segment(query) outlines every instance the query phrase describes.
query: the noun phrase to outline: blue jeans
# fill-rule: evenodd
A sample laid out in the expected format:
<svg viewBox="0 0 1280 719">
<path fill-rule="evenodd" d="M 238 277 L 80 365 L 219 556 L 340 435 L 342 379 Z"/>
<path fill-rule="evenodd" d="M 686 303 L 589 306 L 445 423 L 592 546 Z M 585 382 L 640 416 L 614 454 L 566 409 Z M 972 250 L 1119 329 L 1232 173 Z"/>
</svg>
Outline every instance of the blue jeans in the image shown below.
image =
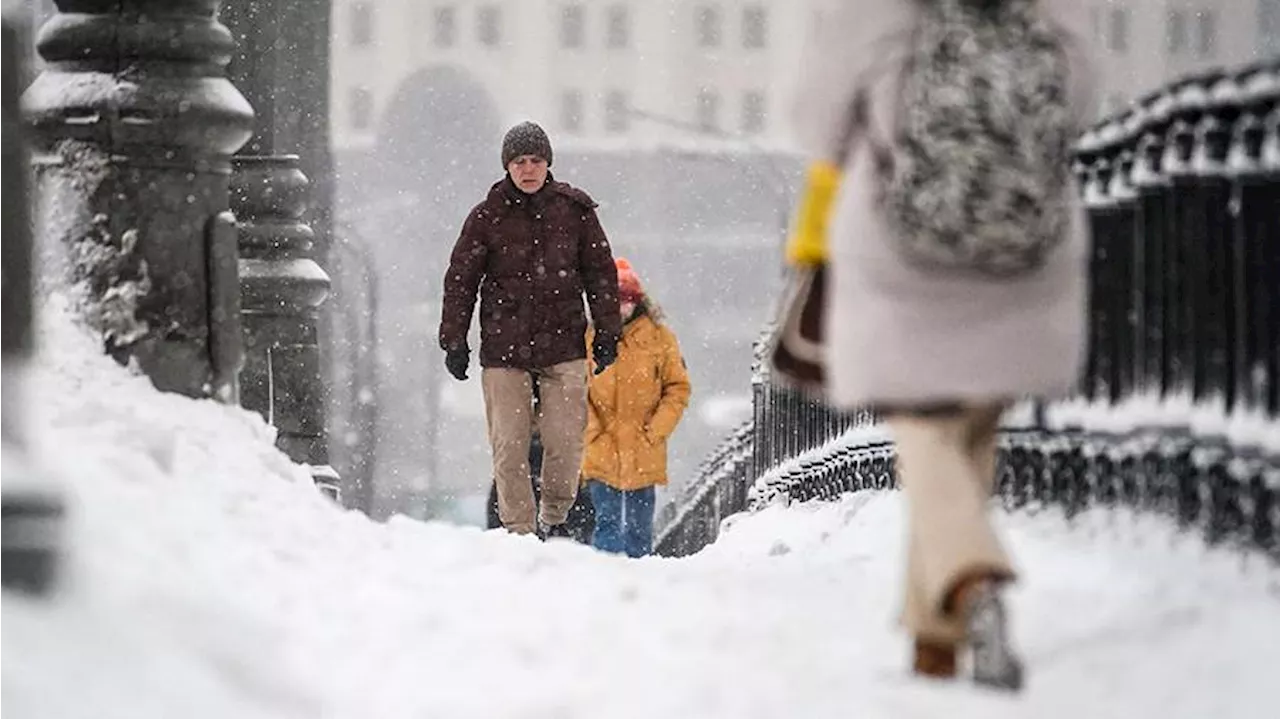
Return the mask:
<svg viewBox="0 0 1280 719">
<path fill-rule="evenodd" d="M 655 491 L 653 487 L 629 491 L 615 489 L 599 481 L 593 480 L 588 485 L 596 516 L 592 543 L 595 548 L 605 552 L 622 553 L 634 558 L 646 556 L 652 552 Z"/>
</svg>

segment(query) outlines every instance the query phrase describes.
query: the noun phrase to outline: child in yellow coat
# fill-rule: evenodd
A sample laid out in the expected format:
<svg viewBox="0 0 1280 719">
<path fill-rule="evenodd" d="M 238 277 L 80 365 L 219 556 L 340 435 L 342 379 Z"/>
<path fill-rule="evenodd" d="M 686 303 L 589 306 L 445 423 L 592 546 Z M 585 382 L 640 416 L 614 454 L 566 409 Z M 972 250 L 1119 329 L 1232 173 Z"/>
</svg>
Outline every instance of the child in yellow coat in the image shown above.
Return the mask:
<svg viewBox="0 0 1280 719">
<path fill-rule="evenodd" d="M 592 545 L 601 550 L 641 558 L 652 551 L 655 486 L 667 484 L 667 442 L 683 415 L 691 393 L 689 377 L 674 333 L 663 323 L 653 303 L 648 299 L 630 263 L 620 258 L 616 260 L 619 288 L 619 298 L 624 325 L 616 362 L 603 373 L 590 376 L 588 392 L 588 423 L 582 472 L 596 512 Z"/>
</svg>

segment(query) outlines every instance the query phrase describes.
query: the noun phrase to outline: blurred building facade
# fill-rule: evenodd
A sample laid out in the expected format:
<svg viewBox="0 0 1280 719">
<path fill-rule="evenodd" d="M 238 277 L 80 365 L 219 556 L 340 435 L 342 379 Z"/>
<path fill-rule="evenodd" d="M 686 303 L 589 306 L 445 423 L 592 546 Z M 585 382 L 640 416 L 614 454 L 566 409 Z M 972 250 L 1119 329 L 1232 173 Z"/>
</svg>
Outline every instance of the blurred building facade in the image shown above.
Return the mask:
<svg viewBox="0 0 1280 719">
<path fill-rule="evenodd" d="M 1088 7 L 1091 39 L 1099 63 L 1103 113 L 1109 112 L 1176 77 L 1212 67 L 1231 67 L 1280 55 L 1280 0 L 1078 0 Z"/>
<path fill-rule="evenodd" d="M 713 3 L 678 0 L 339 0 L 335 5 L 333 126 L 340 146 L 369 146 L 375 141 L 381 115 L 406 79 L 427 66 L 447 65 L 463 69 L 490 97 L 504 126 L 522 118 L 537 118 L 561 146 L 577 148 L 633 148 L 639 143 L 686 139 L 701 130 L 756 138 L 760 144 L 779 145 L 787 138 L 784 109 L 810 0 L 719 0 Z M 689 129 L 643 120 L 632 109 L 682 120 Z"/>
<path fill-rule="evenodd" d="M 712 142 L 749 138 L 762 147 L 785 146 L 791 136 L 786 112 L 805 26 L 824 0 L 334 0 L 333 125 L 335 143 L 341 148 L 373 145 L 380 118 L 405 79 L 424 68 L 440 65 L 459 67 L 485 89 L 504 125 L 526 117 L 536 118 L 566 147 L 629 148 L 651 143 Z M 1100 61 L 1102 94 L 1108 107 L 1123 103 L 1177 75 L 1211 66 L 1240 64 L 1280 52 L 1280 0 L 1076 0 L 1087 9 L 1091 38 Z M 686 127 L 648 121 L 628 109 L 680 120 Z"/>
</svg>

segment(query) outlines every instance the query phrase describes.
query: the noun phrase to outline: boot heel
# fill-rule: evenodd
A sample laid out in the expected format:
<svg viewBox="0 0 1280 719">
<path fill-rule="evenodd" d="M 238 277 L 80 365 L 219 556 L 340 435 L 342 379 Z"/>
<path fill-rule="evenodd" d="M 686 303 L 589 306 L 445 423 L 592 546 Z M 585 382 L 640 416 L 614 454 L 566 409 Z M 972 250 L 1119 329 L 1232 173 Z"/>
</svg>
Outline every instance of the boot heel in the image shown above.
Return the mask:
<svg viewBox="0 0 1280 719">
<path fill-rule="evenodd" d="M 917 639 L 914 644 L 914 651 L 913 670 L 915 674 L 935 678 L 946 679 L 955 678 L 957 671 L 957 650 L 954 644 L 935 642 Z"/>
</svg>

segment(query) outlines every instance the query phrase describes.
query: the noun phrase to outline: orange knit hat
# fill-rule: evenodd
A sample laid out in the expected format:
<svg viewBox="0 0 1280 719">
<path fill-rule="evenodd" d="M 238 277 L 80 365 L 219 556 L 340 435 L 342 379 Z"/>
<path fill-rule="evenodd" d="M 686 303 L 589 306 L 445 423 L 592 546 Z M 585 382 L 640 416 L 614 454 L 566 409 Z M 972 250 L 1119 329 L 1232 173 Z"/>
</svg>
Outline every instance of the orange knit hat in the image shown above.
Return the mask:
<svg viewBox="0 0 1280 719">
<path fill-rule="evenodd" d="M 639 279 L 628 260 L 618 257 L 615 261 L 618 279 L 620 301 L 638 303 L 644 298 L 644 293 Z"/>
</svg>

